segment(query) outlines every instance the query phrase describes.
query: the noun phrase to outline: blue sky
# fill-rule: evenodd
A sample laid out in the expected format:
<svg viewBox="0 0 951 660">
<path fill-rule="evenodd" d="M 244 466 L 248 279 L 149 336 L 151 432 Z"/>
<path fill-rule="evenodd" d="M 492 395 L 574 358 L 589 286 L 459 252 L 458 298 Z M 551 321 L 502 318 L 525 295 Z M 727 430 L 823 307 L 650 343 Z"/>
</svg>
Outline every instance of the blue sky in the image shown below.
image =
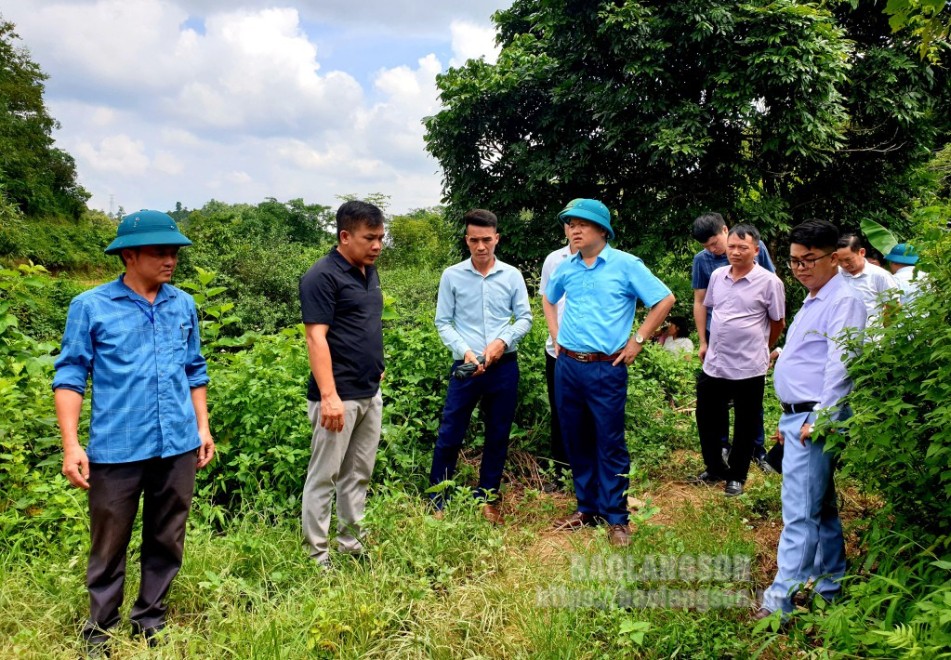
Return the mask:
<svg viewBox="0 0 951 660">
<path fill-rule="evenodd" d="M 55 135 L 57 144 L 75 157 L 81 184 L 94 195 L 88 205 L 106 211 L 173 208 L 177 201 L 192 209 L 210 200 L 256 203 L 270 197 L 336 205 L 336 195 L 378 193 L 390 195 L 390 213 L 439 204 L 442 178 L 437 163 L 424 152 L 421 118 L 439 111 L 434 76 L 473 57 L 496 58 L 490 14 L 511 4 L 503 0 L 452 2 L 321 0 L 294 2 L 249 0 L 31 0 L 3 8 L 3 19 L 12 21 L 32 57 L 48 75 L 46 103 L 61 127 Z"/>
</svg>

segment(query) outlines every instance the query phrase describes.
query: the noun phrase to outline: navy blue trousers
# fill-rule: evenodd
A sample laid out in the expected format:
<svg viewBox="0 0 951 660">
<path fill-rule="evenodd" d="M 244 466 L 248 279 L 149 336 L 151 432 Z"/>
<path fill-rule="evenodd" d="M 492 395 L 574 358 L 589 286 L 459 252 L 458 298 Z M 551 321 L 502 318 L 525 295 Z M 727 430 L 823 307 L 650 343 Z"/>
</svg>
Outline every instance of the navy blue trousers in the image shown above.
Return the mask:
<svg viewBox="0 0 951 660">
<path fill-rule="evenodd" d="M 627 365 L 612 366 L 610 362 L 583 363 L 563 355 L 555 361 L 555 396 L 566 450 L 572 470 L 575 492 L 578 502 L 578 511 L 602 517 L 610 524 L 626 524 L 629 518 L 626 497 L 630 459 L 624 434 L 628 372 Z"/>
<path fill-rule="evenodd" d="M 464 379 L 450 378 L 440 427 L 435 447 L 430 475 L 430 486 L 452 478 L 455 472 L 458 456 L 474 409 L 480 402 L 485 428 L 485 439 L 481 463 L 477 496 L 486 499 L 493 499 L 498 493 L 508 449 L 510 432 L 516 410 L 519 369 L 514 354 L 510 354 L 487 369 L 483 375 Z M 441 508 L 443 501 L 441 494 L 433 494 L 432 499 Z M 456 360 L 453 364 L 453 369 L 462 362 Z"/>
</svg>

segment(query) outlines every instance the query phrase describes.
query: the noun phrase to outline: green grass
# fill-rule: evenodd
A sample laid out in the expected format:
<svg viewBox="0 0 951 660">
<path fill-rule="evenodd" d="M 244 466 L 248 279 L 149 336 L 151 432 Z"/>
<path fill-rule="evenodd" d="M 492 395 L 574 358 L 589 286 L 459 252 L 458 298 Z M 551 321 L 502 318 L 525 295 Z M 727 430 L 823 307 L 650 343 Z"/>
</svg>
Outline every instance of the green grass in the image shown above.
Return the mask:
<svg viewBox="0 0 951 660">
<path fill-rule="evenodd" d="M 326 573 L 313 564 L 302 547 L 297 519 L 282 519 L 277 524 L 248 510 L 232 519 L 218 533 L 202 521 L 209 512 L 197 510 L 187 539 L 185 564 L 171 591 L 168 644 L 152 652 L 121 628 L 114 641 L 113 658 L 217 658 L 390 657 L 394 658 L 523 657 L 593 658 L 610 657 L 748 657 L 760 644 L 743 608 L 701 610 L 623 607 L 625 591 L 654 588 L 735 590 L 749 596 L 754 586 L 749 579 L 707 581 L 667 575 L 629 579 L 610 572 L 592 580 L 576 573 L 580 564 L 641 566 L 653 556 L 755 555 L 746 508 L 711 491 L 701 491 L 696 502 L 673 503 L 664 524 L 639 520 L 631 547 L 621 551 L 609 548 L 602 528 L 561 535 L 547 530 L 551 515 L 569 510 L 571 498 L 527 490 L 507 504 L 510 524 L 496 529 L 483 521 L 475 504 L 462 497 L 451 501 L 445 520 L 433 520 L 420 496 L 377 486 L 368 508 L 369 552 L 363 561 L 335 557 L 335 570 Z M 21 658 L 74 658 L 82 650 L 77 636 L 86 612 L 84 577 L 86 547 L 50 548 L 46 554 L 30 556 L 14 552 L 0 558 L 0 655 Z M 547 597 L 557 588 L 573 598 L 600 593 L 604 600 L 595 606 L 571 607 Z M 137 554 L 130 555 L 125 613 L 138 581 Z M 666 502 L 651 503 L 663 511 Z"/>
</svg>

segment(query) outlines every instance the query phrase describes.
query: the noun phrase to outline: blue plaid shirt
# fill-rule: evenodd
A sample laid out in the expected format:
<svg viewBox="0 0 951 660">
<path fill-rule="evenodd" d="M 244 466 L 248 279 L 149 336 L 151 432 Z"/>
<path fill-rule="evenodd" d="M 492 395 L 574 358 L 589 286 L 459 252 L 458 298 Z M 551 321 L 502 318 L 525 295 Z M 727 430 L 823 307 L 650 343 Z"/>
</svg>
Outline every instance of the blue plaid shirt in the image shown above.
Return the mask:
<svg viewBox="0 0 951 660">
<path fill-rule="evenodd" d="M 153 458 L 175 456 L 198 448 L 201 444 L 195 412 L 191 399 L 191 389 L 206 385 L 209 381 L 205 361 L 201 354 L 196 310 L 193 297 L 169 284 L 162 285 L 152 304 L 129 288 L 122 277 L 76 296 L 70 305 L 60 354 L 55 363 L 56 372 L 52 387 L 72 390 L 83 395 L 91 375 L 93 392 L 89 442 L 86 451 L 90 461 L 96 463 L 125 463 Z"/>
</svg>

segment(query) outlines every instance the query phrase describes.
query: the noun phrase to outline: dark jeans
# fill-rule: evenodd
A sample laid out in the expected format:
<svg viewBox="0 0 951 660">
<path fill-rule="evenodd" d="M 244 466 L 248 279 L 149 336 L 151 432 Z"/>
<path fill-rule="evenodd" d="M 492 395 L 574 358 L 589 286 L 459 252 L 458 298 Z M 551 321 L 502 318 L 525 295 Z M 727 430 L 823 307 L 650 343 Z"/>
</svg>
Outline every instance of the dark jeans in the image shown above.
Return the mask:
<svg viewBox="0 0 951 660">
<path fill-rule="evenodd" d="M 627 391 L 628 370 L 626 365 L 612 366 L 610 362 L 582 363 L 563 355 L 556 360 L 555 378 L 556 398 L 565 445 L 571 465 L 579 512 L 602 516 L 610 524 L 626 524 L 629 517 L 626 496 L 630 466 L 630 458 L 625 439 L 625 407 Z"/>
<path fill-rule="evenodd" d="M 172 581 L 182 564 L 186 522 L 192 501 L 197 463 L 196 452 L 190 451 L 178 456 L 118 464 L 90 463 L 89 509 L 91 532 L 91 545 L 87 573 L 87 583 L 90 599 L 90 618 L 86 625 L 87 630 L 106 630 L 117 624 L 122 603 L 127 551 L 141 495 L 143 499 L 141 558 L 141 578 L 138 596 L 129 618 L 142 629 L 164 625 L 167 608 L 164 601 Z"/>
<path fill-rule="evenodd" d="M 763 399 L 765 376 L 736 380 L 712 377 L 701 371 L 697 380 L 697 399 L 696 418 L 701 447 L 707 471 L 735 481 L 745 482 L 754 450 L 754 444 L 758 431 L 762 427 Z M 721 451 L 723 437 L 728 435 L 729 417 L 729 403 L 732 398 L 734 405 L 734 432 L 729 464 L 729 469 L 724 472 Z"/>
<path fill-rule="evenodd" d="M 566 469 L 570 466 L 562 434 L 555 394 L 555 366 L 558 360 L 546 352 L 546 379 L 548 399 L 551 413 L 550 434 L 550 456 L 560 469 Z"/>
<path fill-rule="evenodd" d="M 458 456 L 475 406 L 480 403 L 485 425 L 485 436 L 477 494 L 480 498 L 493 498 L 498 493 L 508 449 L 509 438 L 516 408 L 519 373 L 517 361 L 514 353 L 506 355 L 498 362 L 487 369 L 483 375 L 464 379 L 450 378 L 440 427 L 435 447 L 430 475 L 430 486 L 452 478 L 455 473 Z M 432 494 L 432 499 L 441 508 L 443 501 L 441 494 Z M 462 361 L 454 361 L 452 369 L 458 366 Z"/>
</svg>

